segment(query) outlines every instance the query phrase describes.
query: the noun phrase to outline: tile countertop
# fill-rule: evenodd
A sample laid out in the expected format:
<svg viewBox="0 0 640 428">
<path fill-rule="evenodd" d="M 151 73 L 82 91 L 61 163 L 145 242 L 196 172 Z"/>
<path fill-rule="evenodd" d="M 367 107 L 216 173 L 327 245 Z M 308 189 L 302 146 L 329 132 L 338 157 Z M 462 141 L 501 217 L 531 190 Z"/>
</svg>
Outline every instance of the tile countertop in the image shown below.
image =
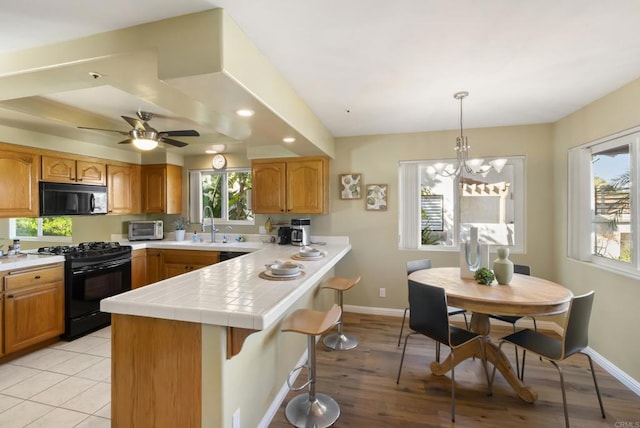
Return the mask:
<svg viewBox="0 0 640 428">
<path fill-rule="evenodd" d="M 325 237 L 326 245 L 314 245 L 326 254 L 321 259 L 310 261 L 297 261 L 290 258 L 298 253 L 298 247 L 288 245 L 268 244 L 253 241 L 238 243 L 219 244 L 166 241 L 150 241 L 143 243 L 131 243 L 134 249 L 141 248 L 191 249 L 196 250 L 208 249 L 214 251 L 248 251 L 246 255 L 190 272 L 102 300 L 100 309 L 105 312 L 133 315 L 259 330 L 266 329 L 275 322 L 305 293 L 310 289 L 351 250 L 348 237 Z M 304 276 L 296 280 L 273 281 L 260 278 L 259 274 L 265 270 L 265 265 L 276 260 L 289 260 L 303 264 Z"/>
<path fill-rule="evenodd" d="M 18 256 L 4 256 L 0 257 L 0 272 L 2 272 L 17 269 L 30 268 L 55 263 L 63 263 L 65 260 L 64 256 L 56 255 L 42 255 L 26 252 L 21 254 Z"/>
</svg>

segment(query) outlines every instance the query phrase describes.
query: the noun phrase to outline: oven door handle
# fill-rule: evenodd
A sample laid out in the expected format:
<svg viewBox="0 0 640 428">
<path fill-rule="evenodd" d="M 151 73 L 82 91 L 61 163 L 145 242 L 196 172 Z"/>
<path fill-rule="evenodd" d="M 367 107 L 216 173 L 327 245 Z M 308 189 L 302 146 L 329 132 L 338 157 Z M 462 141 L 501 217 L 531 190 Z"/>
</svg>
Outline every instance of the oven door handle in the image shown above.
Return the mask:
<svg viewBox="0 0 640 428">
<path fill-rule="evenodd" d="M 92 272 L 102 271 L 112 269 L 121 266 L 125 265 L 132 260 L 128 259 L 126 260 L 121 260 L 91 265 L 82 266 L 77 268 L 72 268 L 72 274 L 76 275 L 77 274 L 82 274 Z"/>
</svg>

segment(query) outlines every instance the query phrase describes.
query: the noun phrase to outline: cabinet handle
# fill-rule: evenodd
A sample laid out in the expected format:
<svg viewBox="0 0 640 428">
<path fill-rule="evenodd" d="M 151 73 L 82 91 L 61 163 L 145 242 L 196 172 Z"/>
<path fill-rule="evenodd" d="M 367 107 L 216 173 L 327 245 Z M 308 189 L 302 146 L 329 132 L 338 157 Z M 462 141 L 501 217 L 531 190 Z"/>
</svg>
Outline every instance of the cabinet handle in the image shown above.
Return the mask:
<svg viewBox="0 0 640 428">
<path fill-rule="evenodd" d="M 7 295 L 7 298 L 14 298 L 14 295 L 10 294 L 11 295 Z"/>
<path fill-rule="evenodd" d="M 35 278 L 36 280 L 41 279 L 41 276 L 40 275 L 36 275 Z"/>
</svg>

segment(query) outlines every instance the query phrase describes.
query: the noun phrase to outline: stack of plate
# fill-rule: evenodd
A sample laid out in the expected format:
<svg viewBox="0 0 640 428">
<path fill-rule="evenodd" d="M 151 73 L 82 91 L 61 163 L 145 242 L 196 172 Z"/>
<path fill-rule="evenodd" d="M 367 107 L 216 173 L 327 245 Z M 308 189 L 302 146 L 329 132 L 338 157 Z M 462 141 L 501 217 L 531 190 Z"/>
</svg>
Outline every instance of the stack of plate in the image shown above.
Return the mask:
<svg viewBox="0 0 640 428">
<path fill-rule="evenodd" d="M 322 252 L 320 250 L 310 247 L 304 247 L 299 250 L 298 256 L 304 258 L 318 258 L 322 256 Z"/>
<path fill-rule="evenodd" d="M 271 264 L 266 265 L 267 268 L 273 276 L 284 277 L 297 276 L 300 272 L 300 265 L 294 263 L 286 262 L 281 263 L 277 263 Z"/>
</svg>

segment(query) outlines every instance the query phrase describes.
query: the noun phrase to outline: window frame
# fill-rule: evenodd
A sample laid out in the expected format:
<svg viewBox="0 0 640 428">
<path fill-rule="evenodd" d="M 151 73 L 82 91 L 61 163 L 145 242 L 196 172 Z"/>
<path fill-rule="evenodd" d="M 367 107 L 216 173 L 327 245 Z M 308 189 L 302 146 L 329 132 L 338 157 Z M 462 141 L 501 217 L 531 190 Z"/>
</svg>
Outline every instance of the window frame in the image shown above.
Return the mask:
<svg viewBox="0 0 640 428">
<path fill-rule="evenodd" d="M 420 167 L 439 163 L 454 163 L 456 159 L 423 159 L 425 160 L 399 161 L 399 193 L 400 197 L 399 210 L 399 234 L 398 243 L 400 250 L 419 250 L 445 252 L 458 252 L 461 241 L 460 237 L 461 231 L 460 194 L 459 177 L 456 177 L 453 183 L 453 198 L 454 202 L 452 231 L 453 239 L 451 245 L 423 245 L 419 239 L 417 243 L 406 235 L 420 233 L 420 227 L 412 217 L 414 209 L 420 211 L 421 203 Z M 515 245 L 489 244 L 490 250 L 494 252 L 497 247 L 507 246 L 512 254 L 525 253 L 527 239 L 526 234 L 526 156 L 504 156 L 513 167 L 514 225 L 514 232 L 517 237 Z M 481 159 L 487 162 L 492 160 L 496 157 L 486 157 Z M 417 223 L 420 223 L 420 214 Z M 414 193 L 418 197 L 413 197 Z"/>
<path fill-rule="evenodd" d="M 251 226 L 255 225 L 255 214 L 252 209 L 251 189 L 248 190 L 247 201 L 247 207 L 252 211 L 253 219 L 249 220 L 232 220 L 228 219 L 228 173 L 252 173 L 251 167 L 239 167 L 235 168 L 227 168 L 223 170 L 207 169 L 189 170 L 189 219 L 191 223 L 203 223 L 202 184 L 202 174 L 223 175 L 223 188 L 224 196 L 222 199 L 224 209 L 220 211 L 225 213 L 225 218 L 217 217 L 214 220 L 215 224 L 234 226 Z M 197 186 L 193 185 L 197 182 Z"/>
<path fill-rule="evenodd" d="M 587 143 L 568 150 L 568 157 L 567 240 L 567 257 L 578 261 L 590 263 L 599 268 L 635 278 L 640 278 L 640 200 L 636 195 L 640 188 L 636 181 L 640 173 L 640 125 Z M 631 185 L 630 192 L 630 201 L 631 217 L 630 221 L 632 253 L 630 262 L 612 259 L 593 254 L 593 231 L 592 226 L 595 208 L 595 191 L 592 185 L 593 181 L 593 170 L 591 165 L 592 155 L 610 148 L 622 146 L 629 144 Z"/>
</svg>

